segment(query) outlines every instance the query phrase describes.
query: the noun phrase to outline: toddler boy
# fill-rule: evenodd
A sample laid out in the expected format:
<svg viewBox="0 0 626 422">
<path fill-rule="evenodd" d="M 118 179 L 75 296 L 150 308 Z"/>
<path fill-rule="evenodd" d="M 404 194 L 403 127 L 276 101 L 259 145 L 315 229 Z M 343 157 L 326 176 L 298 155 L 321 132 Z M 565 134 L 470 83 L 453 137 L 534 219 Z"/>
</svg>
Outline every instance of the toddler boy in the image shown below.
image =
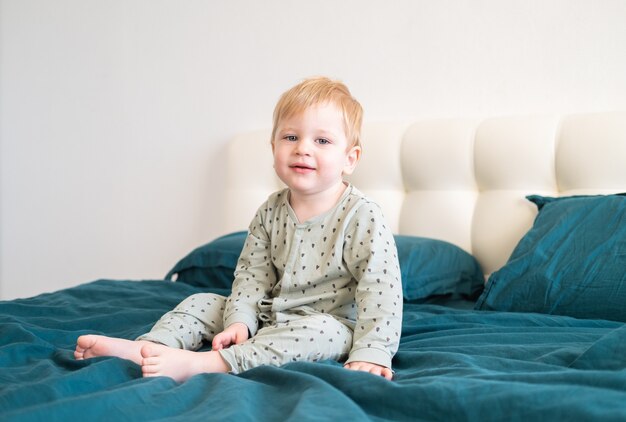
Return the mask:
<svg viewBox="0 0 626 422">
<path fill-rule="evenodd" d="M 161 318 L 150 331 L 135 341 L 95 335 L 78 337 L 75 355 L 76 359 L 104 356 L 115 356 L 131 360 L 140 365 L 144 376 L 168 376 L 180 382 L 203 372 L 240 372 L 261 365 L 280 365 L 293 361 L 344 360 L 347 369 L 364 371 L 392 379 L 391 361 L 399 346 L 402 314 L 402 294 L 400 272 L 394 239 L 379 207 L 342 178 L 354 171 L 361 155 L 360 134 L 363 109 L 343 83 L 320 77 L 305 80 L 284 93 L 275 108 L 271 142 L 275 171 L 287 188 L 272 194 L 258 210 L 249 227 L 249 233 L 237 265 L 231 294 L 228 298 L 207 292 L 191 296 Z M 196 352 L 206 340 L 212 344 L 212 351 Z"/>
</svg>

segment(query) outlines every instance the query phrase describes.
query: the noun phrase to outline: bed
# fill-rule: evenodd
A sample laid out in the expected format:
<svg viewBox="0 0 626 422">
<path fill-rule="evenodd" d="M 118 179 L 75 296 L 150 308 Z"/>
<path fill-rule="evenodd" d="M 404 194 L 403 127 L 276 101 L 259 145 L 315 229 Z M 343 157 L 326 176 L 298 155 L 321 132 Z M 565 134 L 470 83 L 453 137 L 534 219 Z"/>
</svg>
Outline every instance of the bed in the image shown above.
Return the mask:
<svg viewBox="0 0 626 422">
<path fill-rule="evenodd" d="M 380 203 L 396 235 L 403 280 L 404 314 L 400 348 L 393 361 L 395 373 L 393 381 L 345 369 L 337 362 L 293 363 L 280 367 L 259 367 L 238 375 L 201 374 L 179 384 L 168 378 L 142 378 L 139 366 L 116 357 L 74 361 L 73 350 L 77 336 L 89 332 L 133 339 L 148 330 L 159 317 L 188 295 L 203 291 L 228 294 L 231 276 L 249 219 L 268 194 L 281 186 L 272 171 L 267 130 L 242 134 L 229 143 L 224 220 L 219 225 L 225 235 L 201 245 L 176 262 L 163 280 L 99 280 L 36 297 L 0 302 L 0 419 L 7 421 L 73 420 L 369 420 L 626 420 L 626 195 L 626 133 L 626 111 L 569 115 L 538 115 L 467 119 L 422 119 L 412 122 L 367 123 L 364 128 L 364 158 L 350 181 Z"/>
</svg>

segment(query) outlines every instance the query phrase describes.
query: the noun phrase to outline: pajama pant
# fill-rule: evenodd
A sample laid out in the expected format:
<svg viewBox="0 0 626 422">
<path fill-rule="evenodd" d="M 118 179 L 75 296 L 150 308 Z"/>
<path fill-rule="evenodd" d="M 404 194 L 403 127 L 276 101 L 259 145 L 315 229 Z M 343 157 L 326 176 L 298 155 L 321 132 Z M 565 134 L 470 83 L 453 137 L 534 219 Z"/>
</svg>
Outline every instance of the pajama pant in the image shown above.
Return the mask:
<svg viewBox="0 0 626 422">
<path fill-rule="evenodd" d="M 245 342 L 219 351 L 224 360 L 230 365 L 232 373 L 238 373 L 262 365 L 270 365 L 279 366 L 293 361 L 346 360 L 352 345 L 352 330 L 347 326 L 328 314 L 319 313 L 307 307 L 301 307 L 288 312 L 279 312 L 262 324 L 256 334 Z M 202 293 L 189 296 L 173 310 L 165 314 L 148 333 L 141 336 L 136 340 L 146 340 L 185 350 L 199 350 L 204 342 L 210 343 L 214 336 L 223 330 L 223 315 L 226 297 L 209 293 Z"/>
</svg>

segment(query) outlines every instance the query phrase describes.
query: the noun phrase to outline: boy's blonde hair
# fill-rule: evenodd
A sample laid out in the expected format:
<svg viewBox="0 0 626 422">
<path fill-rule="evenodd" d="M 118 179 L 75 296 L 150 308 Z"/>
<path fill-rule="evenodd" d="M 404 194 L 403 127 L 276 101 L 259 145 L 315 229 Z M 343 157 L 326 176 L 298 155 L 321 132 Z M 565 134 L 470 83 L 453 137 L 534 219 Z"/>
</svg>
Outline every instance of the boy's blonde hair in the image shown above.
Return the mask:
<svg viewBox="0 0 626 422">
<path fill-rule="evenodd" d="M 361 129 L 363 110 L 358 101 L 353 97 L 345 84 L 325 77 L 313 77 L 304 80 L 284 93 L 280 98 L 275 108 L 273 116 L 273 128 L 271 142 L 274 142 L 278 126 L 281 121 L 302 112 L 308 108 L 322 103 L 331 103 L 337 106 L 343 113 L 344 127 L 349 147 L 361 146 Z"/>
</svg>

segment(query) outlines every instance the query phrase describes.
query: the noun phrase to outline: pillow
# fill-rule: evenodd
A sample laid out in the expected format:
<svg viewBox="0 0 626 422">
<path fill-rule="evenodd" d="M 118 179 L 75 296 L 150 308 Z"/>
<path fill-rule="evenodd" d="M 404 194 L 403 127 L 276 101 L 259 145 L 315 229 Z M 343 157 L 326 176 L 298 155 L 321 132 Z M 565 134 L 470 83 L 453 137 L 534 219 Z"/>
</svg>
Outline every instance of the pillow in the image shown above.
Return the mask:
<svg viewBox="0 0 626 422">
<path fill-rule="evenodd" d="M 240 231 L 223 236 L 195 249 L 177 263 L 164 278 L 171 280 L 177 275 L 176 281 L 199 287 L 220 288 L 231 289 L 237 262 L 247 236 L 247 231 Z"/>
<path fill-rule="evenodd" d="M 484 276 L 477 261 L 469 254 L 460 248 L 450 243 L 434 239 L 395 235 L 395 239 L 397 246 L 403 284 L 404 300 L 411 302 L 420 302 L 432 296 L 448 295 L 477 296 L 484 286 Z M 221 288 L 231 288 L 237 261 L 248 233 L 242 230 L 219 238 L 194 250 L 177 263 L 171 271 L 166 275 L 166 279 L 171 279 L 177 274 L 177 281 L 200 287 Z"/>
<path fill-rule="evenodd" d="M 626 194 L 613 195 L 577 196 L 557 198 L 537 196 L 527 196 L 536 205 L 539 211 L 532 227 L 517 245 L 505 266 L 492 274 L 483 293 L 477 302 L 476 309 L 489 310 L 546 313 L 592 319 L 597 318 L 626 322 Z"/>
<path fill-rule="evenodd" d="M 404 300 L 411 303 L 419 303 L 435 296 L 442 296 L 447 295 L 474 298 L 484 289 L 484 275 L 476 259 L 471 255 L 456 245 L 440 240 L 415 236 L 394 235 L 397 247 L 402 279 Z"/>
</svg>

